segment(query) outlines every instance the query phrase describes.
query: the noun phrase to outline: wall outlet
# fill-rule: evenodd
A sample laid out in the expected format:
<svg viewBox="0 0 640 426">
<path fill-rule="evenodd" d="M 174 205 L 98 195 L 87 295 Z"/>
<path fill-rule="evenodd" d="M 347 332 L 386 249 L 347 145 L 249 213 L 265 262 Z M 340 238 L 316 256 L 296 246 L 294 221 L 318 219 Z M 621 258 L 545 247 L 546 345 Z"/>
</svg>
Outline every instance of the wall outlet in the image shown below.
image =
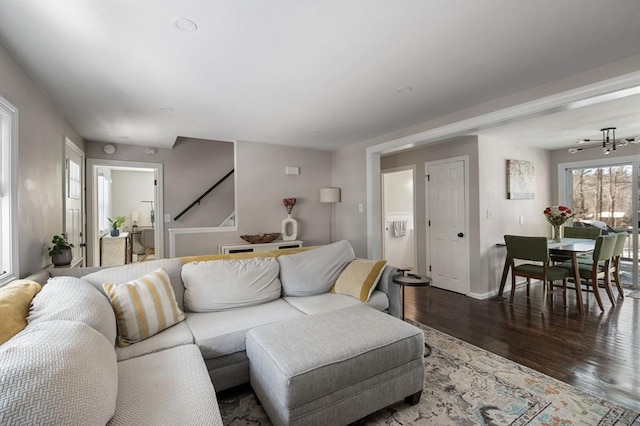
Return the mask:
<svg viewBox="0 0 640 426">
<path fill-rule="evenodd" d="M 519 224 L 522 225 L 524 224 L 524 216 L 519 216 Z"/>
<path fill-rule="evenodd" d="M 364 207 L 363 203 L 359 203 L 358 206 L 358 212 L 363 213 L 364 211 Z"/>
<path fill-rule="evenodd" d="M 164 215 L 164 222 L 167 223 L 171 222 L 171 215 L 167 213 L 167 214 Z"/>
<path fill-rule="evenodd" d="M 492 210 L 488 209 L 486 211 L 486 218 L 488 219 L 492 219 L 493 215 Z"/>
</svg>

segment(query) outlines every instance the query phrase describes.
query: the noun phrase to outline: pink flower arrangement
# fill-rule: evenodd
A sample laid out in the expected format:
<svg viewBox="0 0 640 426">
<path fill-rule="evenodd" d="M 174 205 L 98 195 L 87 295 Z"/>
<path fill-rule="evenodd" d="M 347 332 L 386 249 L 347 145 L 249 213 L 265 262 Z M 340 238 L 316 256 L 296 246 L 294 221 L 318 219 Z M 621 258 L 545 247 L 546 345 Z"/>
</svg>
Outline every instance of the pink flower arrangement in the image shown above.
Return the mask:
<svg viewBox="0 0 640 426">
<path fill-rule="evenodd" d="M 290 197 L 292 198 L 284 198 L 283 201 L 283 205 L 284 205 L 286 209 L 288 214 L 291 214 L 293 208 L 296 204 L 296 198 Z"/>
<path fill-rule="evenodd" d="M 546 207 L 543 212 L 547 221 L 551 224 L 555 226 L 559 226 L 565 223 L 566 221 L 575 216 L 575 215 L 569 207 L 563 206 L 552 206 L 550 207 Z"/>
</svg>

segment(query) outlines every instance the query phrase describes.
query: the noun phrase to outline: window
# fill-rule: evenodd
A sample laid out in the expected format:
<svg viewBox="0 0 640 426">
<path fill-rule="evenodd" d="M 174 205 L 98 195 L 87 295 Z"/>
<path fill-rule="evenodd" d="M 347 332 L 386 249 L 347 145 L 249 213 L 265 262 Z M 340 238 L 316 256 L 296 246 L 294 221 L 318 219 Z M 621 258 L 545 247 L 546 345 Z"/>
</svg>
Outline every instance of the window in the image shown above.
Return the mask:
<svg viewBox="0 0 640 426">
<path fill-rule="evenodd" d="M 110 224 L 108 218 L 110 214 L 111 202 L 111 182 L 108 169 L 107 171 L 99 171 L 97 183 L 98 187 L 97 191 L 98 207 L 98 233 L 101 234 L 108 231 L 110 228 Z"/>
<path fill-rule="evenodd" d="M 17 232 L 15 228 L 17 224 L 16 215 L 17 208 L 16 203 L 17 196 L 16 175 L 18 112 L 10 103 L 0 96 L 0 285 L 18 277 L 18 263 Z"/>
</svg>

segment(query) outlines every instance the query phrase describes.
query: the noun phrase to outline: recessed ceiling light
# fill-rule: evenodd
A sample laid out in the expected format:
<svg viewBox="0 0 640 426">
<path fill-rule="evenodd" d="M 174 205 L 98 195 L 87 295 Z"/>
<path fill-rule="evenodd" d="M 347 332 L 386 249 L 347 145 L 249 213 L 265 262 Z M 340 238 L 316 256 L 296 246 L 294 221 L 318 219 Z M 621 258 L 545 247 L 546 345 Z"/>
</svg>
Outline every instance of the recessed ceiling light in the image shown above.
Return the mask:
<svg viewBox="0 0 640 426">
<path fill-rule="evenodd" d="M 170 107 L 159 107 L 160 111 L 169 112 L 173 112 L 174 110 L 174 108 Z"/>
<path fill-rule="evenodd" d="M 154 155 L 156 154 L 156 150 L 153 148 L 146 148 L 145 150 L 145 154 L 150 155 Z"/>
<path fill-rule="evenodd" d="M 413 89 L 412 87 L 408 86 L 403 86 L 405 87 L 401 87 L 397 89 L 396 88 L 396 93 L 397 92 L 401 94 L 406 94 L 410 93 Z"/>
<path fill-rule="evenodd" d="M 125 135 L 117 137 L 121 140 L 129 140 L 129 136 L 124 136 Z"/>
<path fill-rule="evenodd" d="M 316 129 L 312 129 L 311 131 L 310 129 L 308 133 L 311 134 L 319 134 L 320 132 L 320 131 Z"/>
<path fill-rule="evenodd" d="M 198 28 L 195 22 L 187 18 L 179 17 L 175 17 L 171 19 L 171 22 L 174 26 L 182 31 L 187 32 L 195 32 Z"/>
</svg>

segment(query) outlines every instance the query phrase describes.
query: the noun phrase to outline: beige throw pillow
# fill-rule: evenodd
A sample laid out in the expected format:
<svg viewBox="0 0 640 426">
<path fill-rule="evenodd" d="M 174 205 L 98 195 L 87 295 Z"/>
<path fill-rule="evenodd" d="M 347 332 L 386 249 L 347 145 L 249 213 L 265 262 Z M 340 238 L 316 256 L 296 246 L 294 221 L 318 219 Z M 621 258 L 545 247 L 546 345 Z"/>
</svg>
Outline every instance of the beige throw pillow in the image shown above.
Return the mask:
<svg viewBox="0 0 640 426">
<path fill-rule="evenodd" d="M 22 330 L 27 326 L 27 318 L 32 300 L 41 288 L 40 284 L 29 280 L 16 280 L 0 288 L 0 344 L 4 343 Z"/>
<path fill-rule="evenodd" d="M 116 316 L 118 331 L 118 342 L 121 347 L 127 346 L 152 336 L 184 320 L 185 316 L 178 306 L 176 300 L 167 271 L 163 268 L 159 268 L 137 280 L 120 284 L 104 283 L 103 287 L 110 300 Z"/>
<path fill-rule="evenodd" d="M 367 302 L 376 286 L 384 269 L 386 262 L 385 260 L 378 261 L 357 259 L 351 262 L 344 270 L 338 278 L 330 292 L 347 295 L 357 298 L 363 302 Z"/>
</svg>

